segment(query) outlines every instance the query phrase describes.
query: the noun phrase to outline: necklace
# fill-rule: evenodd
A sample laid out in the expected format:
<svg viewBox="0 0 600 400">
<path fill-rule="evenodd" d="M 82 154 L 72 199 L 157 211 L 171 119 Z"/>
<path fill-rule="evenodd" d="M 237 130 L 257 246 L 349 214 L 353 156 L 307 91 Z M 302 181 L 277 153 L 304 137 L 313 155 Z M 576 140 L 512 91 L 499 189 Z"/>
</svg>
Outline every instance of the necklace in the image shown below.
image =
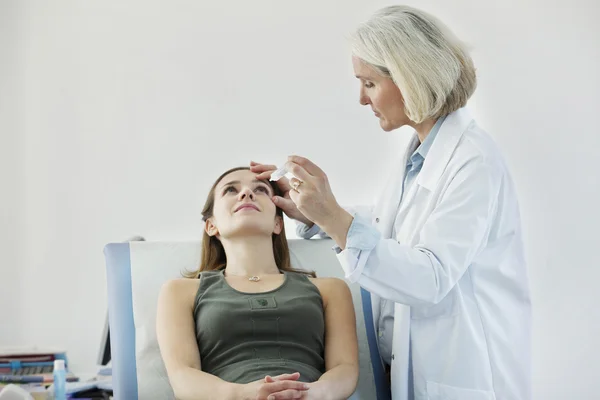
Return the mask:
<svg viewBox="0 0 600 400">
<path fill-rule="evenodd" d="M 260 277 L 255 275 L 256 276 L 246 276 L 250 282 L 256 282 L 260 281 L 261 278 Z M 226 274 L 226 275 L 233 276 L 241 276 L 243 275 L 238 275 Z M 224 274 L 225 276 L 225 271 L 224 270 Z"/>
</svg>

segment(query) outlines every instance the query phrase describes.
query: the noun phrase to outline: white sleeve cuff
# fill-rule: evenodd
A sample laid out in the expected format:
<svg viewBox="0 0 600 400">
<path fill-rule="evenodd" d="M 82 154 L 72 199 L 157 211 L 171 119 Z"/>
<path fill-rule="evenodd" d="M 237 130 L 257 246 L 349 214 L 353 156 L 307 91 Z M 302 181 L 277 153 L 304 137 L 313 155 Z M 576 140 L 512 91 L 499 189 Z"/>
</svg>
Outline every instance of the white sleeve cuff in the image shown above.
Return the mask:
<svg viewBox="0 0 600 400">
<path fill-rule="evenodd" d="M 354 248 L 350 248 L 337 252 L 337 257 L 345 273 L 345 277 L 349 282 L 354 283 L 358 280 L 364 270 L 368 258 L 372 250 L 359 250 Z"/>
</svg>

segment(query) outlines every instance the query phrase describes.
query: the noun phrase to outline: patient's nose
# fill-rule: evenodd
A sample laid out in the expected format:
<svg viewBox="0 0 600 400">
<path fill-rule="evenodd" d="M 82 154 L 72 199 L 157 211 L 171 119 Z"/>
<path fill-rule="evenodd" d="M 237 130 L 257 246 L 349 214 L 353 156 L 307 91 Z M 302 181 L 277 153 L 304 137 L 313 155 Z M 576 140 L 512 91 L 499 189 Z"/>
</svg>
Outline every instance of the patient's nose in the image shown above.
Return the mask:
<svg viewBox="0 0 600 400">
<path fill-rule="evenodd" d="M 253 200 L 254 200 L 254 194 L 251 188 L 246 187 L 241 189 L 239 197 L 241 201 L 247 197 L 248 197 Z"/>
</svg>

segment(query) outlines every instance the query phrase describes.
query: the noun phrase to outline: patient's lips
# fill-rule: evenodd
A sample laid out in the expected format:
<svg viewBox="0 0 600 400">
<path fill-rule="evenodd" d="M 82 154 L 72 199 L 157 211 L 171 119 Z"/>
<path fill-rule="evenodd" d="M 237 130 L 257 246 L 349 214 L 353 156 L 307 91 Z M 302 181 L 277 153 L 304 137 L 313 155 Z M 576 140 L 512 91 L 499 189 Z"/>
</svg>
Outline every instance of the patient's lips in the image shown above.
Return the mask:
<svg viewBox="0 0 600 400">
<path fill-rule="evenodd" d="M 236 208 L 235 212 L 242 211 L 248 211 L 252 210 L 259 211 L 258 207 L 255 205 L 251 203 L 244 203 Z"/>
</svg>

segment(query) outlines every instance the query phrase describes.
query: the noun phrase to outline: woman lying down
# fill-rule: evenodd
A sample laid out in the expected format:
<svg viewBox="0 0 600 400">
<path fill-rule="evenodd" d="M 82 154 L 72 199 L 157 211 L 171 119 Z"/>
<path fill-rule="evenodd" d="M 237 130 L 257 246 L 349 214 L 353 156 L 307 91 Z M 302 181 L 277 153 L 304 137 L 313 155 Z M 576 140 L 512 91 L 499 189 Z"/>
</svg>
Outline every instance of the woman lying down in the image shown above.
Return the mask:
<svg viewBox="0 0 600 400">
<path fill-rule="evenodd" d="M 316 278 L 315 274 L 292 269 L 284 228 L 282 211 L 275 206 L 272 198 L 281 194 L 276 186 L 267 181 L 256 180 L 256 175 L 246 168 L 237 168 L 226 172 L 213 185 L 202 213 L 205 224 L 201 266 L 186 278 L 169 281 L 161 289 L 157 313 L 157 336 L 160 349 L 175 396 L 179 399 L 253 399 L 346 399 L 354 392 L 358 377 L 358 354 L 354 312 L 350 292 L 345 282 L 335 278 Z"/>
</svg>

